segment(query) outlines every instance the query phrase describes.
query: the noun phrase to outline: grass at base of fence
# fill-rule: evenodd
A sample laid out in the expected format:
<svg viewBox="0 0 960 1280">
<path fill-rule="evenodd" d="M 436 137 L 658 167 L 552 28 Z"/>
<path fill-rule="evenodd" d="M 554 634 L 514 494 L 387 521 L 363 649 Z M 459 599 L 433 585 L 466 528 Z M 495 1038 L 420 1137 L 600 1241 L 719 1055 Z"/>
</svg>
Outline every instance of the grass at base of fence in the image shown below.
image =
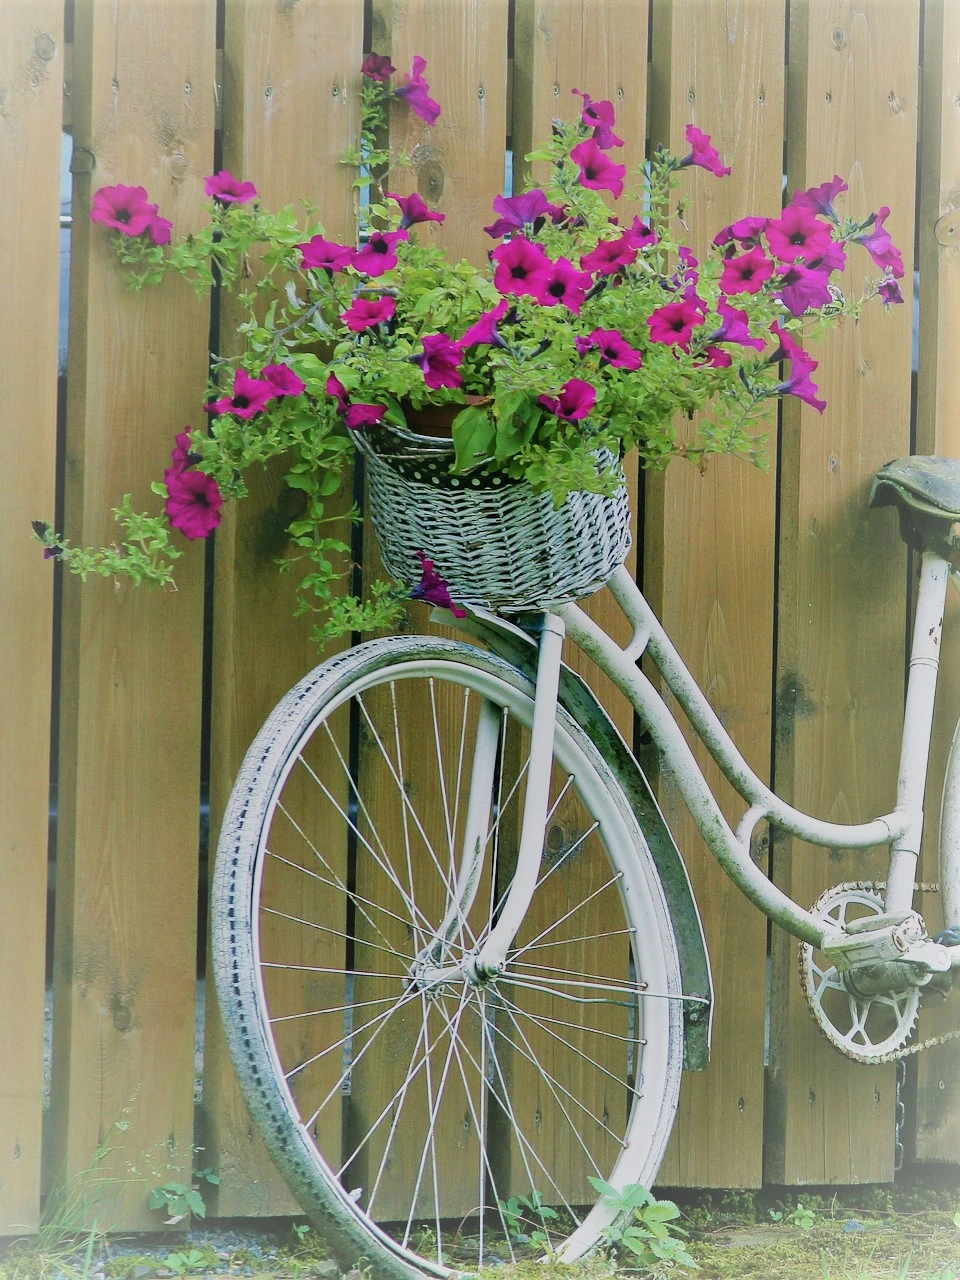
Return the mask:
<svg viewBox="0 0 960 1280">
<path fill-rule="evenodd" d="M 670 1268 L 670 1280 L 844 1280 L 960 1280 L 960 1173 L 953 1170 L 898 1185 L 788 1192 L 661 1192 L 679 1202 L 697 1270 Z M 318 1233 L 296 1220 L 206 1222 L 190 1231 L 174 1230 L 144 1238 L 78 1233 L 71 1242 L 58 1235 L 55 1249 L 45 1252 L 39 1239 L 0 1243 L 0 1280 L 168 1280 L 177 1276 L 242 1277 L 263 1280 L 376 1280 L 374 1273 L 358 1267 L 346 1272 L 336 1266 Z M 528 1262 L 488 1267 L 482 1273 L 484 1280 L 606 1280 L 610 1277 L 656 1277 L 658 1273 L 638 1270 L 626 1260 L 595 1258 L 577 1265 Z"/>
</svg>

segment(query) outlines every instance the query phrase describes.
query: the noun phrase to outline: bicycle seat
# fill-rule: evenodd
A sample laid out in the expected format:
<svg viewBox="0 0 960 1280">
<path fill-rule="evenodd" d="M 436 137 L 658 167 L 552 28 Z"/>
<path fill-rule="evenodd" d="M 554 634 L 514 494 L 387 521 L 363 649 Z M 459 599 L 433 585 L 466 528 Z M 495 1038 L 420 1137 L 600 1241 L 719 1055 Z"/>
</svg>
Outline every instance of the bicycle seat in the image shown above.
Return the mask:
<svg viewBox="0 0 960 1280">
<path fill-rule="evenodd" d="M 960 458 L 915 455 L 890 461 L 878 471 L 873 482 L 869 504 L 871 508 L 894 505 L 898 509 L 901 537 L 913 548 L 940 543 L 935 549 L 941 550 L 943 540 L 951 525 L 960 521 Z"/>
</svg>

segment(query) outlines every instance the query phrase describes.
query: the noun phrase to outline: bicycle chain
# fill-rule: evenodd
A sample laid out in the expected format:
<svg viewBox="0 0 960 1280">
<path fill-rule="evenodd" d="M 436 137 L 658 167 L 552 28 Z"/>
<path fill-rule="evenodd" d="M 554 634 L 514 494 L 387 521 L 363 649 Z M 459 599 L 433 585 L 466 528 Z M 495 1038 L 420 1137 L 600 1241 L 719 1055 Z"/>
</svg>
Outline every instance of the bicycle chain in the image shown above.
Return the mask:
<svg viewBox="0 0 960 1280">
<path fill-rule="evenodd" d="M 836 1050 L 855 1061 L 871 1065 L 879 1065 L 897 1062 L 922 1051 L 960 1038 L 960 1028 L 880 1055 L 864 1057 L 847 1052 L 832 1041 L 819 1020 L 814 1016 L 813 1020 L 823 1038 Z M 886 887 L 886 882 L 858 882 L 844 882 L 833 887 L 839 890 L 860 890 L 880 891 Z M 939 893 L 940 889 L 939 883 L 918 883 L 914 887 L 915 892 Z M 806 997 L 806 986 L 802 946 L 798 952 L 798 965 L 801 977 L 801 987 Z"/>
</svg>

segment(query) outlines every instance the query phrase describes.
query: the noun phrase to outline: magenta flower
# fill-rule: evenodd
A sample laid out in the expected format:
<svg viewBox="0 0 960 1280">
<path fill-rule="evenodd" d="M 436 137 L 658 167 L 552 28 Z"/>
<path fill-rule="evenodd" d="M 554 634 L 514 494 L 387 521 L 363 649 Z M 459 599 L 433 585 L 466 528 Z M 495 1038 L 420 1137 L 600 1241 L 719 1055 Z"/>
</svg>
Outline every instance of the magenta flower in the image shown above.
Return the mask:
<svg viewBox="0 0 960 1280">
<path fill-rule="evenodd" d="M 200 455 L 195 453 L 191 449 L 191 439 L 189 429 L 176 435 L 171 457 L 171 466 L 164 471 L 164 482 L 169 485 L 170 477 L 181 473 L 186 470 L 200 460 Z"/>
<path fill-rule="evenodd" d="M 307 242 L 297 245 L 302 257 L 302 267 L 306 269 L 324 269 L 331 273 L 345 270 L 352 262 L 355 252 L 354 247 L 341 245 L 327 240 L 320 234 L 314 236 Z"/>
<path fill-rule="evenodd" d="M 636 215 L 628 232 L 634 246 L 638 249 L 650 246 L 657 243 L 657 234 L 653 227 Z"/>
<path fill-rule="evenodd" d="M 257 189 L 252 182 L 238 180 L 229 170 L 223 169 L 219 173 L 207 177 L 205 181 L 205 194 L 212 197 L 221 204 L 238 203 L 247 203 L 257 197 Z"/>
<path fill-rule="evenodd" d="M 623 140 L 614 134 L 615 114 L 613 104 L 607 100 L 595 100 L 588 94 L 574 88 L 571 92 L 583 98 L 581 117 L 583 123 L 594 130 L 593 137 L 599 147 L 604 150 L 623 146 Z"/>
<path fill-rule="evenodd" d="M 635 261 L 638 251 L 637 238 L 633 231 L 627 231 L 615 240 L 601 240 L 593 250 L 581 256 L 580 263 L 582 270 L 607 276 L 621 270 Z"/>
<path fill-rule="evenodd" d="M 330 373 L 325 384 L 325 389 L 328 394 L 337 400 L 338 404 L 338 409 L 341 413 L 345 413 L 348 407 L 348 401 L 346 389 L 334 373 Z"/>
<path fill-rule="evenodd" d="M 482 314 L 472 327 L 467 330 L 459 341 L 460 348 L 465 349 L 472 346 L 487 345 L 503 345 L 497 330 L 498 323 L 504 319 L 510 307 L 510 301 L 506 298 L 501 298 L 495 308 Z"/>
<path fill-rule="evenodd" d="M 833 222 L 838 222 L 838 216 L 834 207 L 834 201 L 839 194 L 848 190 L 848 185 L 838 174 L 830 181 L 802 192 L 796 192 L 792 202 L 794 206 L 828 217 Z"/>
<path fill-rule="evenodd" d="M 351 331 L 359 333 L 390 320 L 394 315 L 396 308 L 396 300 L 388 295 L 371 299 L 356 297 L 348 310 L 341 314 L 340 318 Z"/>
<path fill-rule="evenodd" d="M 36 537 L 42 541 L 46 539 L 51 530 L 51 526 L 46 522 L 34 519 L 31 523 L 32 530 Z M 43 558 L 48 559 L 58 559 L 62 554 L 62 546 L 55 544 L 49 546 L 45 546 L 43 552 Z"/>
<path fill-rule="evenodd" d="M 722 247 L 734 240 L 744 249 L 755 247 L 760 244 L 760 237 L 764 230 L 768 221 L 765 217 L 749 216 L 738 220 L 722 229 L 714 238 L 712 242 L 716 247 Z"/>
<path fill-rule="evenodd" d="M 433 126 L 442 112 L 438 103 L 429 97 L 429 86 L 422 76 L 426 63 L 422 57 L 414 56 L 411 75 L 404 78 L 404 82 L 393 90 L 395 96 L 406 102 L 410 109 L 429 125 Z"/>
<path fill-rule="evenodd" d="M 592 137 L 576 145 L 570 153 L 572 159 L 580 169 L 579 182 L 588 189 L 609 190 L 617 199 L 622 195 L 626 166 L 613 164 L 609 158 Z"/>
<path fill-rule="evenodd" d="M 264 367 L 261 372 L 261 377 L 272 384 L 276 390 L 276 396 L 300 395 L 306 390 L 306 384 L 286 363 L 279 363 Z"/>
<path fill-rule="evenodd" d="M 345 424 L 349 430 L 357 430 L 369 426 L 378 424 L 383 418 L 387 411 L 386 406 L 374 404 L 356 403 L 346 406 L 344 418 Z"/>
<path fill-rule="evenodd" d="M 685 298 L 679 301 L 667 304 L 652 312 L 647 319 L 651 341 L 674 345 L 685 351 L 689 350 L 694 329 L 703 324 L 704 318 L 702 305 L 692 299 Z"/>
<path fill-rule="evenodd" d="M 819 398 L 817 386 L 810 380 L 810 375 L 818 366 L 818 362 L 801 350 L 792 360 L 790 376 L 774 388 L 774 395 L 792 395 L 810 404 L 821 414 L 826 407 L 826 401 Z"/>
<path fill-rule="evenodd" d="M 463 377 L 459 370 L 463 355 L 460 345 L 444 334 L 440 333 L 423 337 L 423 355 L 414 358 L 422 370 L 426 385 L 434 389 L 444 387 L 457 388 L 463 385 Z"/>
<path fill-rule="evenodd" d="M 721 368 L 730 367 L 733 363 L 731 354 L 717 345 L 710 345 L 704 350 L 703 357 L 698 363 L 708 365 L 715 368 Z"/>
<path fill-rule="evenodd" d="M 728 294 L 746 293 L 756 293 L 761 290 L 765 281 L 771 277 L 775 269 L 775 264 L 759 246 L 740 256 L 726 259 L 719 287 L 721 291 Z"/>
<path fill-rule="evenodd" d="M 484 231 L 493 238 L 499 238 L 514 231 L 519 231 L 530 225 L 536 231 L 548 215 L 555 222 L 566 216 L 563 207 L 549 203 L 542 189 L 535 189 L 517 196 L 507 197 L 499 195 L 493 200 L 493 210 L 502 216 L 491 225 L 484 227 Z"/>
<path fill-rule="evenodd" d="M 721 177 L 729 175 L 733 170 L 728 166 L 724 166 L 718 151 L 713 146 L 709 136 L 691 124 L 686 127 L 685 134 L 686 139 L 691 146 L 691 152 L 679 162 L 681 168 L 693 165 L 705 168 L 716 176 Z"/>
<path fill-rule="evenodd" d="M 601 363 L 636 371 L 642 364 L 641 353 L 629 345 L 618 330 L 606 330 L 597 328 L 585 337 L 578 336 L 575 340 L 576 349 L 580 355 L 598 347 Z"/>
<path fill-rule="evenodd" d="M 361 67 L 361 74 L 367 78 L 381 82 L 386 82 L 396 69 L 391 62 L 389 56 L 371 52 L 365 57 Z"/>
<path fill-rule="evenodd" d="M 889 206 L 883 206 L 875 216 L 871 216 L 867 225 L 872 225 L 874 229 L 870 232 L 865 231 L 850 238 L 866 248 L 876 265 L 887 269 L 894 278 L 899 279 L 905 275 L 901 252 L 893 244 L 890 234 L 883 225 L 890 212 Z"/>
<path fill-rule="evenodd" d="M 904 298 L 897 280 L 891 277 L 885 277 L 879 285 L 877 291 L 884 305 L 899 304 L 904 302 Z"/>
<path fill-rule="evenodd" d="M 845 268 L 847 257 L 846 250 L 843 244 L 837 241 L 831 240 L 829 246 L 817 257 L 808 261 L 807 266 L 812 270 L 825 271 L 828 275 L 835 271 L 841 271 Z"/>
<path fill-rule="evenodd" d="M 501 294 L 528 294 L 536 297 L 540 294 L 551 267 L 551 262 L 542 247 L 529 241 L 522 236 L 516 236 L 509 241 L 497 247 L 491 255 L 496 264 L 494 283 Z"/>
<path fill-rule="evenodd" d="M 93 195 L 90 219 L 134 238 L 146 232 L 157 215 L 157 206 L 149 203 L 146 189 L 140 186 L 133 187 L 119 184 L 101 188 Z"/>
<path fill-rule="evenodd" d="M 430 221 L 441 222 L 445 221 L 445 213 L 431 211 L 418 193 L 414 192 L 408 196 L 386 193 L 386 197 L 396 202 L 400 208 L 401 214 L 400 229 L 405 229 L 412 225 Z"/>
<path fill-rule="evenodd" d="M 545 306 L 564 305 L 576 315 L 579 315 L 588 290 L 592 287 L 593 281 L 589 274 L 579 270 L 564 256 L 550 265 L 539 292 L 535 295 L 540 303 Z"/>
<path fill-rule="evenodd" d="M 267 403 L 278 395 L 276 386 L 269 381 L 254 379 L 244 368 L 240 367 L 235 371 L 232 395 L 224 397 L 206 406 L 207 411 L 215 414 L 230 413 L 241 419 L 250 419 L 265 408 Z"/>
<path fill-rule="evenodd" d="M 167 485 L 168 493 L 165 503 L 165 512 L 172 527 L 178 530 L 191 540 L 207 537 L 220 523 L 223 498 L 215 479 L 200 471 L 182 470 L 174 473 L 168 473 Z"/>
<path fill-rule="evenodd" d="M 771 336 L 777 340 L 778 344 L 777 348 L 768 359 L 767 363 L 775 363 L 785 360 L 809 360 L 810 358 L 806 352 L 787 330 L 783 329 L 775 320 L 770 327 Z"/>
<path fill-rule="evenodd" d="M 370 277 L 377 277 L 397 265 L 396 246 L 398 242 L 408 240 L 409 234 L 405 228 L 394 232 L 385 232 L 375 231 L 371 233 L 366 244 L 359 249 L 353 252 L 350 263 L 356 270 Z"/>
<path fill-rule="evenodd" d="M 720 327 L 710 335 L 709 343 L 731 342 L 761 350 L 765 347 L 764 339 L 750 336 L 748 315 L 746 311 L 735 308 L 728 303 L 726 299 L 721 297 L 718 304 L 718 312 L 721 322 Z"/>
<path fill-rule="evenodd" d="M 146 230 L 155 245 L 164 245 L 171 242 L 173 225 L 171 221 L 162 217 L 155 213 L 149 222 Z"/>
<path fill-rule="evenodd" d="M 782 262 L 793 262 L 800 258 L 809 261 L 828 251 L 833 241 L 830 227 L 816 218 L 809 210 L 792 205 L 788 205 L 783 209 L 781 219 L 769 219 L 764 231 L 771 253 Z"/>
<path fill-rule="evenodd" d="M 567 381 L 560 390 L 559 396 L 540 395 L 537 403 L 567 421 L 578 421 L 587 417 L 595 405 L 597 396 L 596 388 L 588 382 L 575 378 Z"/>
<path fill-rule="evenodd" d="M 454 603 L 451 597 L 448 583 L 436 572 L 433 561 L 427 558 L 422 550 L 416 552 L 421 564 L 422 572 L 421 580 L 411 592 L 411 597 L 448 609 L 458 618 L 466 617 L 466 611 Z"/>
<path fill-rule="evenodd" d="M 828 281 L 829 272 L 809 268 L 800 263 L 792 263 L 775 280 L 774 296 L 780 297 L 790 314 L 796 317 L 802 315 L 810 308 L 818 308 L 830 302 L 832 297 Z"/>
</svg>

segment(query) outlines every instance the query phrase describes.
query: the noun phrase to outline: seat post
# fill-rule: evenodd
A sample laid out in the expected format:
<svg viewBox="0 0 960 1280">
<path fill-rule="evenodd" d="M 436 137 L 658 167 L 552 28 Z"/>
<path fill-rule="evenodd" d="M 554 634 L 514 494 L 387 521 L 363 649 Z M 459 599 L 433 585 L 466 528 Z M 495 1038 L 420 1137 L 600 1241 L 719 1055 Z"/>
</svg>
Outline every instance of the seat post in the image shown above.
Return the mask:
<svg viewBox="0 0 960 1280">
<path fill-rule="evenodd" d="M 897 809 L 914 815 L 904 834 L 892 847 L 886 894 L 886 912 L 891 913 L 907 912 L 911 909 L 923 821 L 923 802 L 941 646 L 941 636 L 946 589 L 950 565 L 940 556 L 928 548 L 923 554 L 910 660 L 898 778 Z"/>
</svg>

